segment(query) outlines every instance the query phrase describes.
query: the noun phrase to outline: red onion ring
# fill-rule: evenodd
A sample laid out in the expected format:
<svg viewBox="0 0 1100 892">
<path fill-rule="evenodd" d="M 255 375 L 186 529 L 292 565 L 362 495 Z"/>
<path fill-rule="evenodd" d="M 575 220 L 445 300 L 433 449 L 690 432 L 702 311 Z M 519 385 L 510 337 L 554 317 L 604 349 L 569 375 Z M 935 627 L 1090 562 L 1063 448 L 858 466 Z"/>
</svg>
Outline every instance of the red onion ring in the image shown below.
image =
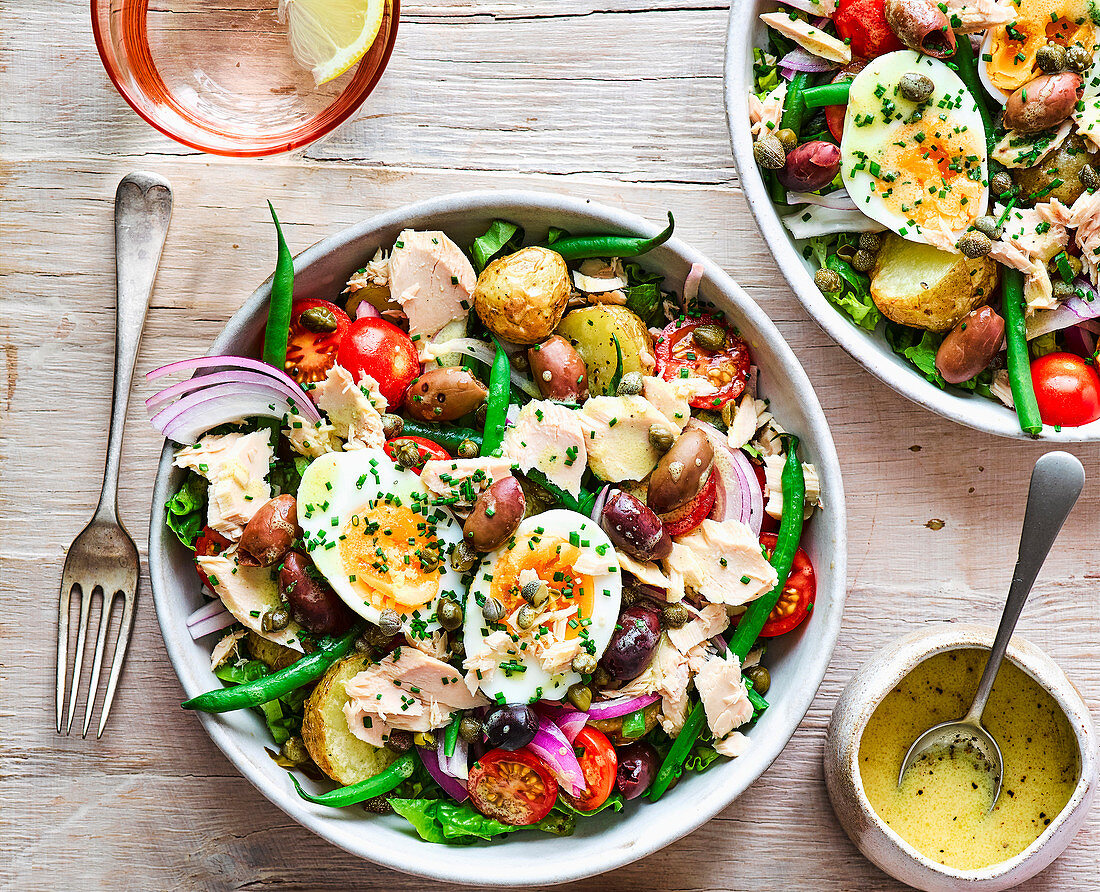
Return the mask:
<svg viewBox="0 0 1100 892">
<path fill-rule="evenodd" d="M 536 706 L 536 711 L 556 724 L 570 743 L 574 743 L 577 736 L 588 720 L 588 713 L 574 709 L 568 709 L 564 707 L 547 703 L 541 703 Z"/>
<path fill-rule="evenodd" d="M 610 484 L 605 484 L 598 494 L 594 502 L 593 508 L 590 515 L 590 519 L 600 524 L 603 510 L 606 504 L 610 488 Z"/>
<path fill-rule="evenodd" d="M 427 747 L 418 747 L 418 752 L 427 771 L 446 793 L 458 802 L 463 802 L 467 800 L 469 795 L 465 785 L 442 770 L 435 750 Z"/>
<path fill-rule="evenodd" d="M 588 711 L 589 719 L 594 720 L 608 719 L 630 714 L 646 707 L 662 699 L 659 694 L 654 693 L 633 697 L 620 698 L 601 702 L 593 702 Z"/>
<path fill-rule="evenodd" d="M 729 447 L 728 438 L 710 424 L 693 418 L 688 426 L 699 428 L 706 436 L 714 448 L 718 490 L 710 518 L 717 521 L 735 519 L 747 525 L 758 538 L 763 522 L 763 493 L 754 469 L 740 449 L 734 450 Z"/>
<path fill-rule="evenodd" d="M 219 384 L 190 394 L 161 410 L 151 419 L 151 423 L 169 439 L 184 445 L 192 445 L 207 431 L 221 424 L 238 421 L 251 416 L 269 417 L 280 419 L 291 411 L 290 403 L 265 385 L 241 384 Z"/>
<path fill-rule="evenodd" d="M 573 796 L 580 796 L 585 790 L 587 785 L 572 745 L 557 725 L 545 717 L 540 715 L 538 730 L 527 748 L 547 765 L 567 793 Z"/>
<path fill-rule="evenodd" d="M 833 70 L 837 66 L 823 58 L 812 54 L 800 47 L 796 47 L 780 59 L 778 63 L 779 66 L 796 72 L 817 73 Z M 808 9 L 804 11 L 812 11 Z"/>
<path fill-rule="evenodd" d="M 304 416 L 316 414 L 317 418 L 310 418 L 315 421 L 321 419 L 312 403 L 300 388 L 288 386 L 285 382 L 260 373 L 242 369 L 238 370 L 210 373 L 193 377 L 176 383 L 160 391 L 145 401 L 148 410 L 157 411 L 162 405 L 196 390 L 221 384 L 255 384 L 270 388 L 297 406 L 301 401 L 300 414 Z"/>
<path fill-rule="evenodd" d="M 366 300 L 361 300 L 356 307 L 356 320 L 364 318 L 382 318 L 380 311 Z"/>
<path fill-rule="evenodd" d="M 237 619 L 222 606 L 221 611 L 188 625 L 189 632 L 193 640 L 198 640 L 214 632 L 220 631 L 235 623 Z M 220 607 L 221 602 L 214 602 Z"/>
</svg>

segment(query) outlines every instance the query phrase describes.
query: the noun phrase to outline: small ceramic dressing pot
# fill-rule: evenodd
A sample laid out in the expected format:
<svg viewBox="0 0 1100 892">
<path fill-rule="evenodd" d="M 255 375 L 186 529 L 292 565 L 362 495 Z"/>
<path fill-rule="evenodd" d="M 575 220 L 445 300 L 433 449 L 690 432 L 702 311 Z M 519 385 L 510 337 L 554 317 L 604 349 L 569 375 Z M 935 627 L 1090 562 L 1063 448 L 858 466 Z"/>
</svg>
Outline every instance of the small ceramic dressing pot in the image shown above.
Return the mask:
<svg viewBox="0 0 1100 892">
<path fill-rule="evenodd" d="M 912 670 L 927 659 L 941 652 L 970 648 L 990 649 L 996 630 L 982 625 L 945 623 L 892 642 L 867 662 L 850 682 L 834 708 L 826 740 L 824 766 L 827 787 L 837 818 L 850 838 L 869 860 L 896 879 L 927 892 L 997 892 L 1016 886 L 1050 865 L 1068 846 L 1086 818 L 1096 789 L 1098 768 L 1097 737 L 1089 711 L 1080 694 L 1053 660 L 1028 641 L 1013 636 L 1005 658 L 1036 681 L 1062 709 L 1076 738 L 1079 768 L 1078 782 L 1064 808 L 1036 840 L 1016 856 L 985 868 L 964 870 L 944 866 L 927 858 L 893 831 L 875 812 L 865 794 L 858 765 L 859 747 L 867 722 L 888 693 Z"/>
</svg>

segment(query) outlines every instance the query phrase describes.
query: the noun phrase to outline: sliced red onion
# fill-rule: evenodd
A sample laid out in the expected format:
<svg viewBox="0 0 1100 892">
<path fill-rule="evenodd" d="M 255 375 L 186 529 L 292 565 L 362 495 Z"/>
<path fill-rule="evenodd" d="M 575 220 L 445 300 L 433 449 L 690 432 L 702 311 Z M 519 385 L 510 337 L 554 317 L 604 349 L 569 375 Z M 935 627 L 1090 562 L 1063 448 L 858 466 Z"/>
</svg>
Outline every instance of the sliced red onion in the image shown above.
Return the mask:
<svg viewBox="0 0 1100 892">
<path fill-rule="evenodd" d="M 445 751 L 445 735 L 439 734 L 436 755 L 441 771 L 460 781 L 466 781 L 469 775 L 468 764 L 468 743 L 460 737 L 456 741 L 454 754 L 448 758 Z"/>
<path fill-rule="evenodd" d="M 1089 358 L 1095 355 L 1097 343 L 1096 335 L 1091 331 L 1085 328 L 1083 324 L 1079 324 L 1070 327 L 1065 330 L 1066 345 L 1068 350 L 1084 358 Z"/>
<path fill-rule="evenodd" d="M 288 401 L 267 386 L 250 384 L 219 384 L 190 394 L 152 416 L 151 423 L 169 439 L 184 445 L 194 444 L 207 431 L 219 425 L 257 416 L 281 419 L 293 409 Z"/>
<path fill-rule="evenodd" d="M 566 738 L 571 744 L 575 742 L 577 736 L 588 721 L 588 713 L 574 709 L 568 709 L 564 707 L 547 703 L 540 703 L 536 708 L 537 712 L 556 724 Z"/>
<path fill-rule="evenodd" d="M 188 628 L 201 621 L 222 612 L 225 608 L 220 600 L 215 599 L 204 604 L 196 610 L 187 618 L 186 623 Z"/>
<path fill-rule="evenodd" d="M 174 362 L 146 373 L 147 380 L 154 380 L 160 377 L 178 372 L 209 368 L 239 369 L 258 372 L 284 383 L 297 393 L 299 399 L 303 399 L 308 402 L 308 398 L 295 381 L 281 370 L 271 365 L 256 359 L 231 355 L 222 355 L 218 356 L 205 356 Z"/>
<path fill-rule="evenodd" d="M 258 372 L 240 369 L 230 371 L 214 372 L 190 378 L 169 386 L 146 400 L 146 408 L 152 412 L 158 411 L 162 406 L 176 398 L 200 389 L 221 384 L 253 384 L 270 388 L 300 408 L 299 414 L 310 417 L 312 421 L 320 420 L 320 416 L 304 392 L 296 386 L 291 386 L 279 379 L 270 377 Z"/>
<path fill-rule="evenodd" d="M 1094 319 L 1081 322 L 1078 327 L 1100 336 L 1100 320 Z"/>
<path fill-rule="evenodd" d="M 836 66 L 824 58 L 813 55 L 800 47 L 796 47 L 779 60 L 778 65 L 797 72 L 812 73 L 818 73 L 832 70 Z"/>
<path fill-rule="evenodd" d="M 757 538 L 761 533 L 764 514 L 764 506 L 763 491 L 756 473 L 751 463 L 741 450 L 730 450 L 734 466 L 740 469 L 740 481 L 744 491 L 748 491 L 749 503 L 749 517 L 747 524 Z"/>
<path fill-rule="evenodd" d="M 491 367 L 495 358 L 495 351 L 488 344 L 472 338 L 457 338 L 438 344 L 431 344 L 433 355 L 443 355 L 449 353 L 461 353 L 475 358 Z M 534 399 L 541 399 L 542 395 L 535 383 L 521 374 L 513 367 L 511 371 L 511 382 Z"/>
<path fill-rule="evenodd" d="M 606 484 L 600 491 L 597 496 L 594 503 L 590 518 L 597 523 L 601 521 L 603 510 L 606 504 L 610 488 L 610 484 Z"/>
<path fill-rule="evenodd" d="M 703 277 L 704 271 L 703 266 L 698 263 L 693 263 L 690 268 L 684 282 L 683 289 L 682 309 L 686 309 L 691 304 L 698 298 L 699 288 Z"/>
<path fill-rule="evenodd" d="M 841 188 L 824 195 L 808 192 L 787 192 L 787 201 L 789 205 L 808 204 L 838 210 L 856 210 L 857 206 L 845 188 Z"/>
<path fill-rule="evenodd" d="M 418 752 L 427 771 L 446 793 L 458 802 L 463 802 L 467 800 L 469 795 L 466 789 L 466 785 L 443 771 L 441 767 L 435 750 L 425 747 L 418 747 Z"/>
<path fill-rule="evenodd" d="M 600 720 L 613 718 L 630 714 L 651 705 L 661 699 L 659 694 L 653 693 L 634 697 L 619 698 L 600 702 L 594 701 L 588 711 L 589 719 L 594 720 Z"/>
<path fill-rule="evenodd" d="M 763 520 L 763 493 L 752 465 L 740 449 L 734 450 L 729 447 L 728 438 L 710 424 L 693 418 L 688 426 L 699 428 L 707 437 L 715 451 L 714 469 L 718 473 L 715 505 L 709 517 L 717 521 L 736 520 L 747 525 L 757 537 L 760 533 Z"/>
<path fill-rule="evenodd" d="M 585 790 L 587 785 L 572 745 L 557 725 L 545 717 L 540 715 L 538 730 L 527 748 L 544 762 L 550 769 L 566 793 L 573 796 L 580 796 Z"/>
<path fill-rule="evenodd" d="M 220 611 L 188 625 L 188 629 L 193 640 L 198 640 L 212 633 L 223 630 L 236 622 L 236 618 L 223 607 L 220 602 L 215 602 L 221 609 Z"/>
<path fill-rule="evenodd" d="M 1068 298 L 1056 309 L 1036 312 L 1027 321 L 1026 339 L 1030 340 L 1053 331 L 1058 331 L 1083 322 L 1087 322 L 1100 317 L 1100 298 L 1086 279 L 1080 277 L 1074 281 L 1074 285 L 1086 294 L 1085 298 L 1075 295 Z"/>
<path fill-rule="evenodd" d="M 381 312 L 369 302 L 362 299 L 356 307 L 356 320 L 364 318 L 382 318 Z"/>
</svg>

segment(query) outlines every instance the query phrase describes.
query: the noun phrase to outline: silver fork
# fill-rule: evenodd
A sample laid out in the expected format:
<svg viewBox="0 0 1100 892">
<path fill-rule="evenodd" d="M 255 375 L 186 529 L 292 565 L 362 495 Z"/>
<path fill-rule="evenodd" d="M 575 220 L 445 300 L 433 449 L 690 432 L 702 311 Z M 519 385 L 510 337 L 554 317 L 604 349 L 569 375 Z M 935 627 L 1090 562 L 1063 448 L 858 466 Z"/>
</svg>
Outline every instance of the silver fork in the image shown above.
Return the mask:
<svg viewBox="0 0 1100 892">
<path fill-rule="evenodd" d="M 110 711 L 132 631 L 140 567 L 138 550 L 117 516 L 117 493 L 124 425 L 130 389 L 141 336 L 172 209 L 171 185 L 156 174 L 133 172 L 120 182 L 115 194 L 116 303 L 116 346 L 112 406 L 103 487 L 98 505 L 91 521 L 71 544 L 64 565 L 60 595 L 58 629 L 56 709 L 57 733 L 62 732 L 69 645 L 70 598 L 78 591 L 80 599 L 80 616 L 64 734 L 70 732 L 77 704 L 87 636 L 90 607 L 97 590 L 101 595 L 102 607 L 81 737 L 88 733 L 98 690 L 107 636 L 115 602 L 121 597 L 123 608 L 96 739 L 102 735 Z"/>
</svg>

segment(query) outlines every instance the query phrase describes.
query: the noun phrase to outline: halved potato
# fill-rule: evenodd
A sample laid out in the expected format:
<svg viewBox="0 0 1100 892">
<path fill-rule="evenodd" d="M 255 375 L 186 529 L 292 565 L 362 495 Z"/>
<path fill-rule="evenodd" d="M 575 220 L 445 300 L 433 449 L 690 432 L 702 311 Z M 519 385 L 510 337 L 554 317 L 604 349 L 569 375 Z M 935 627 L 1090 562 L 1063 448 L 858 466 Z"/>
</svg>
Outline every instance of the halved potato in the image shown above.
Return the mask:
<svg viewBox="0 0 1100 892">
<path fill-rule="evenodd" d="M 345 785 L 357 783 L 382 771 L 397 758 L 397 754 L 385 748 L 377 748 L 360 740 L 351 733 L 343 709 L 347 699 L 345 683 L 372 663 L 365 655 L 354 654 L 337 662 L 326 672 L 305 703 L 302 730 L 302 738 L 313 760 L 324 773 L 339 783 Z"/>
<path fill-rule="evenodd" d="M 617 355 L 613 338 L 617 335 L 623 356 L 623 374 L 636 371 L 646 375 L 652 373 L 655 363 L 652 339 L 646 326 L 638 316 L 626 307 L 610 304 L 602 304 L 578 308 L 566 314 L 557 329 L 557 333 L 568 340 L 578 351 L 585 363 L 588 375 L 590 392 L 594 395 L 606 394 L 617 365 Z"/>
<path fill-rule="evenodd" d="M 911 242 L 892 234 L 886 237 L 871 276 L 870 290 L 875 304 L 887 318 L 897 323 L 931 331 L 947 331 L 972 310 L 987 303 L 997 285 L 997 263 L 987 256 L 973 259 L 923 244 Z"/>
</svg>

